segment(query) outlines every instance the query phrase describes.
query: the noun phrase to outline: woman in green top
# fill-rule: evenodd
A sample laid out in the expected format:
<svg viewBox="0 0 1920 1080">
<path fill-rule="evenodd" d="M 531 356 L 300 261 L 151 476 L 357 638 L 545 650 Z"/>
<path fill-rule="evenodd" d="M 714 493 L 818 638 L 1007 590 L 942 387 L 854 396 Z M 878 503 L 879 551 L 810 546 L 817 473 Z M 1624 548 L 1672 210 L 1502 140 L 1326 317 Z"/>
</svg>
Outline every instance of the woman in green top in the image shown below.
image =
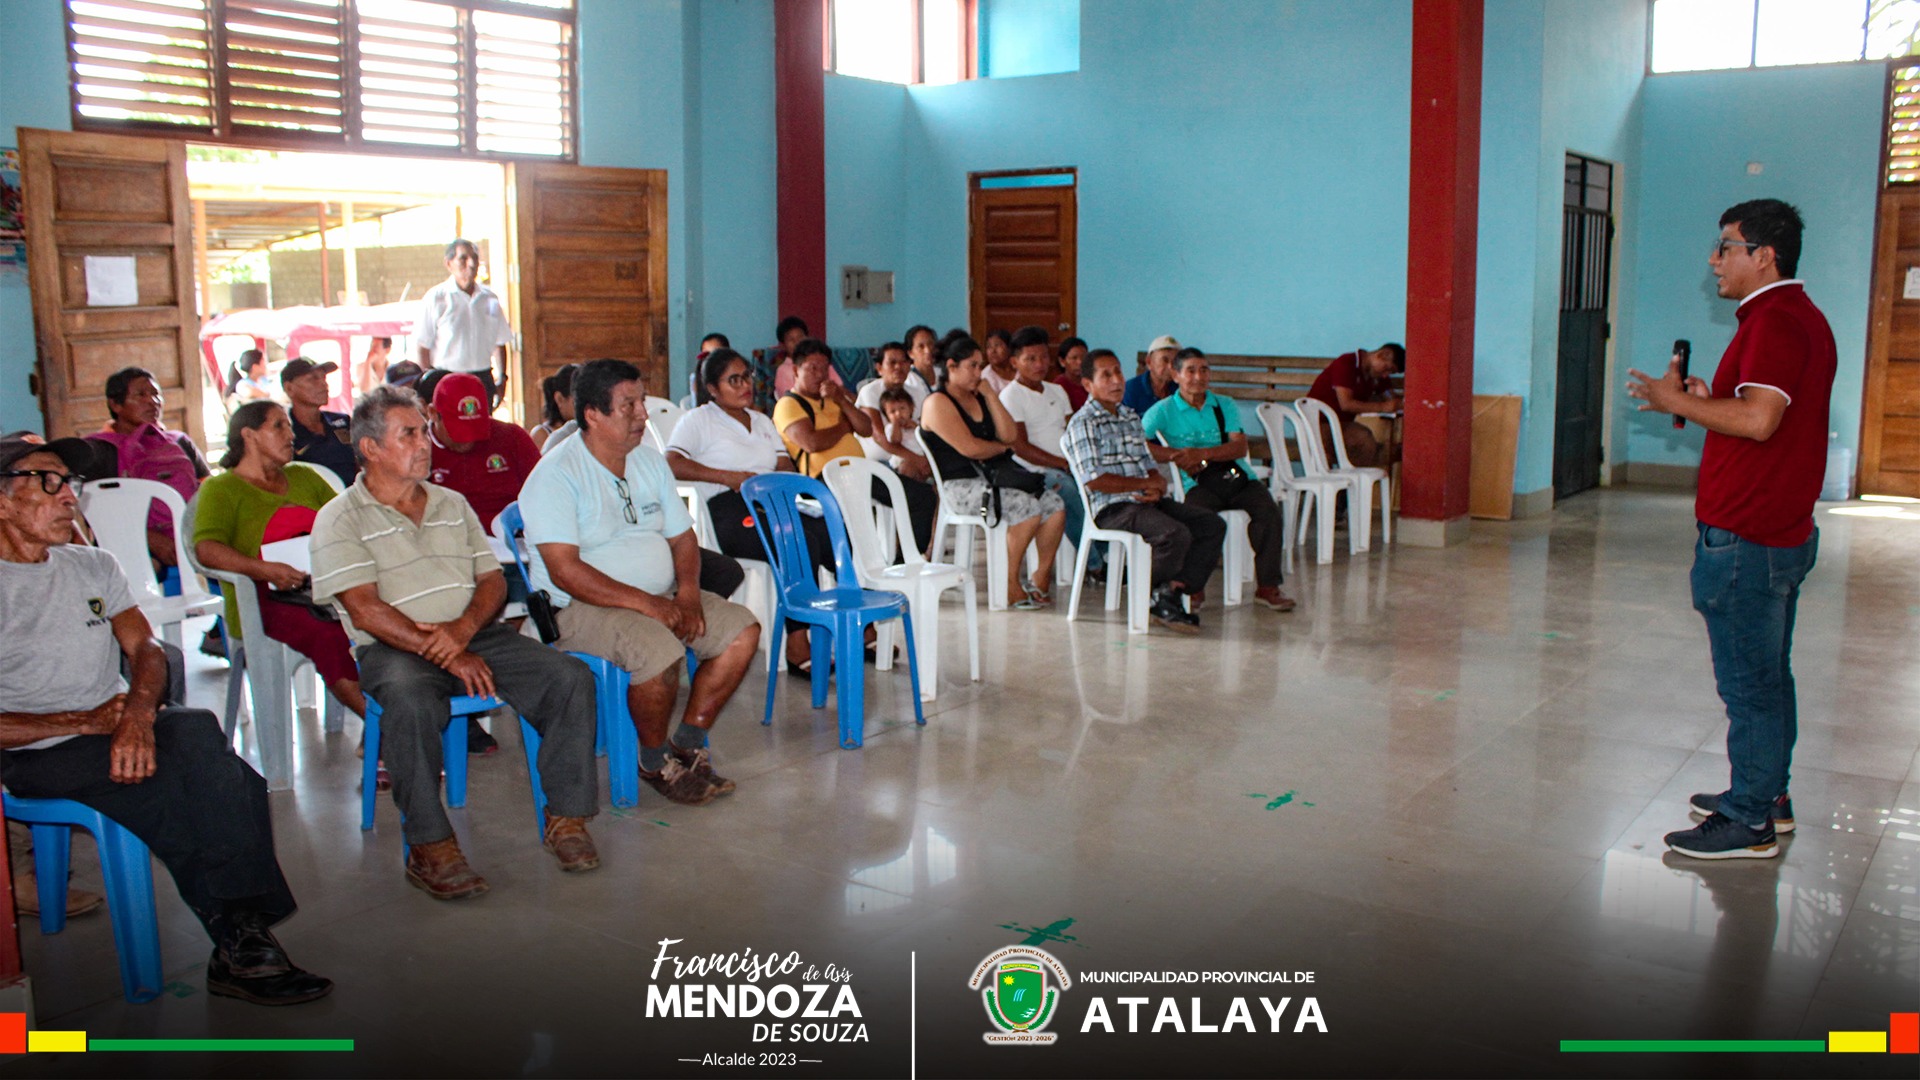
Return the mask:
<svg viewBox="0 0 1920 1080">
<path fill-rule="evenodd" d="M 306 583 L 306 573 L 285 563 L 262 560 L 260 553 L 268 523 L 283 507 L 319 508 L 336 496 L 333 487 L 311 467 L 293 463 L 293 433 L 288 412 L 274 401 L 255 401 L 237 408 L 229 423 L 228 450 L 219 463 L 226 471 L 205 481 L 199 488 L 193 536 L 196 556 L 207 568 L 244 574 L 258 584 L 263 627 L 268 636 L 286 644 L 312 661 L 335 698 L 356 714 L 364 716 L 365 702 L 347 636 L 339 623 L 322 618 L 306 605 L 276 601 L 267 588 L 298 589 Z M 228 596 L 226 613 L 230 632 L 239 630 L 235 598 Z"/>
</svg>

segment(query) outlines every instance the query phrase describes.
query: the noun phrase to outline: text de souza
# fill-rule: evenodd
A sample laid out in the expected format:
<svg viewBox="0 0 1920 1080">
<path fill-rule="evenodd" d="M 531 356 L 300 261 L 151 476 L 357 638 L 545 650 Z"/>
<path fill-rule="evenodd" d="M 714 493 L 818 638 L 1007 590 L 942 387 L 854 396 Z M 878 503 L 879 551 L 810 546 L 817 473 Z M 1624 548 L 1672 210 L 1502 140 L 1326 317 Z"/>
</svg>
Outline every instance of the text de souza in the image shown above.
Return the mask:
<svg viewBox="0 0 1920 1080">
<path fill-rule="evenodd" d="M 671 950 L 684 939 L 661 939 L 647 990 L 645 1016 L 690 1019 L 727 1018 L 754 1020 L 750 1038 L 755 1042 L 821 1043 L 870 1041 L 852 985 L 850 969 L 833 964 L 806 964 L 798 952 L 760 955 L 751 949 L 736 953 L 677 956 Z M 662 982 L 663 969 L 671 981 Z"/>
</svg>

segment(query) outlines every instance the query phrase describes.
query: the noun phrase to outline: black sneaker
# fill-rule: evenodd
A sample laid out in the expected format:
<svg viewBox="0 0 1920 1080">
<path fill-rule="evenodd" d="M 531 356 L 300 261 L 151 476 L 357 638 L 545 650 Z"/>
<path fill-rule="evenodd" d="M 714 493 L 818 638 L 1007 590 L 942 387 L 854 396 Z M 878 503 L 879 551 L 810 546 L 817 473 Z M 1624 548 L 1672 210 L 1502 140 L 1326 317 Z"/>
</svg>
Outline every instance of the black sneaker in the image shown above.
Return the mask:
<svg viewBox="0 0 1920 1080">
<path fill-rule="evenodd" d="M 670 747 L 669 753 L 697 778 L 706 782 L 712 789 L 715 797 L 733 793 L 737 786 L 735 782 L 716 773 L 712 767 L 710 747 L 702 747 L 692 751 L 683 751 L 677 747 Z"/>
<path fill-rule="evenodd" d="M 1774 801 L 1771 811 L 1772 826 L 1777 834 L 1792 833 L 1796 828 L 1790 796 L 1784 794 Z M 1690 810 L 1695 816 L 1705 817 L 1719 812 L 1721 794 L 1697 793 L 1690 798 Z"/>
<path fill-rule="evenodd" d="M 1150 602 L 1149 616 L 1153 621 L 1166 628 L 1182 634 L 1198 634 L 1200 625 L 1198 617 L 1186 611 L 1179 595 L 1171 588 L 1163 587 L 1155 591 Z"/>
<path fill-rule="evenodd" d="M 477 718 L 468 717 L 468 752 L 470 756 L 479 755 L 491 755 L 498 752 L 499 745 L 496 739 L 480 725 Z"/>
<path fill-rule="evenodd" d="M 1779 852 L 1775 830 L 1770 824 L 1758 829 L 1748 827 L 1716 811 L 1694 828 L 1667 834 L 1664 840 L 1670 849 L 1680 854 L 1699 859 L 1758 859 L 1776 857 Z"/>
</svg>

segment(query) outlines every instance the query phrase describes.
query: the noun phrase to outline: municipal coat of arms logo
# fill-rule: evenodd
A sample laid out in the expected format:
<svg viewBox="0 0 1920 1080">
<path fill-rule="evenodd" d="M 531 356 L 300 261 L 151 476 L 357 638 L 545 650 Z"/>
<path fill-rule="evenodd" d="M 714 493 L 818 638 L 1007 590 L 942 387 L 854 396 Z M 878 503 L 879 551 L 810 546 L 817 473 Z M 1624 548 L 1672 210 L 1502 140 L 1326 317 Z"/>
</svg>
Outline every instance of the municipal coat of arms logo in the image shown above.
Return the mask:
<svg viewBox="0 0 1920 1080">
<path fill-rule="evenodd" d="M 982 1034 L 985 1041 L 995 1044 L 1045 1045 L 1054 1042 L 1058 1035 L 1044 1030 L 1055 1013 L 1060 993 L 1071 987 L 1071 979 L 1062 963 L 1044 950 L 1016 946 L 1000 949 L 986 957 L 974 972 L 967 985 L 981 991 L 983 1006 L 996 1030 Z"/>
</svg>

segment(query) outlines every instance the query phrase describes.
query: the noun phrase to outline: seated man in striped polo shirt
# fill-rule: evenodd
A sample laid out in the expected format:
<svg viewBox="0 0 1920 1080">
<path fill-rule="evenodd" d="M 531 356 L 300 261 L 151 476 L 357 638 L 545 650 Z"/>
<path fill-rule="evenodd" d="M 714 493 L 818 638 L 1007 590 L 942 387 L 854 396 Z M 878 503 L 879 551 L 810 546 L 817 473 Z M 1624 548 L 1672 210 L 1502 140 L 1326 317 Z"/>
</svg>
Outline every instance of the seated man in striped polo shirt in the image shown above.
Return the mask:
<svg viewBox="0 0 1920 1080">
<path fill-rule="evenodd" d="M 548 801 L 544 840 L 565 871 L 593 870 L 600 860 L 584 825 L 597 811 L 598 789 L 593 766 L 596 691 L 587 665 L 524 636 L 498 621 L 505 597 L 503 574 L 474 510 L 460 494 L 426 482 L 430 467 L 428 420 L 412 390 L 382 385 L 364 395 L 354 409 L 350 434 L 362 468 L 356 483 L 318 514 L 313 533 L 313 594 L 316 602 L 332 602 L 345 612 L 366 695 L 382 707 L 382 749 L 409 846 L 407 880 L 437 899 L 457 899 L 485 892 L 488 884 L 467 864 L 438 795 L 443 760 L 441 734 L 450 720 L 449 702 L 455 695 L 498 696 L 526 718 L 542 737 L 537 766 Z"/>
</svg>

